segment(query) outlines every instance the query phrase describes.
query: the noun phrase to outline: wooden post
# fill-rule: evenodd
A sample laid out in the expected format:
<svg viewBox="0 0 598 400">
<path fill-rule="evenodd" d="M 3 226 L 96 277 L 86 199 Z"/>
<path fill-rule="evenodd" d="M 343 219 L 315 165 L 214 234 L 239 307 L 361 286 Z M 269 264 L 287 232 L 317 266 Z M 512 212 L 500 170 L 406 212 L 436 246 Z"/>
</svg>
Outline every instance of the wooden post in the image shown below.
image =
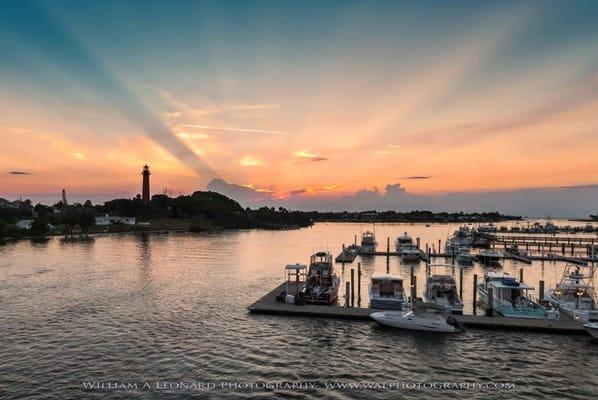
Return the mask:
<svg viewBox="0 0 598 400">
<path fill-rule="evenodd" d="M 348 282 L 346 282 L 345 303 L 345 307 L 349 307 L 350 305 L 349 292 L 350 294 L 350 283 Z"/>
<path fill-rule="evenodd" d="M 351 307 L 354 307 L 354 269 L 355 268 L 351 268 L 351 279 L 350 283 L 351 289 Z"/>
<path fill-rule="evenodd" d="M 575 255 L 574 254 L 574 251 L 575 245 L 571 245 L 571 256 Z"/>
<path fill-rule="evenodd" d="M 417 276 L 413 276 L 412 293 L 412 299 L 415 300 L 417 295 Z"/>
<path fill-rule="evenodd" d="M 441 252 L 441 241 L 439 238 L 438 245 L 438 249 L 437 254 L 440 254 Z"/>
<path fill-rule="evenodd" d="M 464 278 L 463 268 L 460 268 L 459 271 L 459 295 L 462 301 L 463 297 L 463 276 Z"/>
<path fill-rule="evenodd" d="M 418 236 L 416 239 L 416 244 L 418 249 L 420 249 L 420 239 Z"/>
<path fill-rule="evenodd" d="M 473 315 L 476 315 L 477 313 L 477 274 L 474 274 L 473 277 Z"/>
<path fill-rule="evenodd" d="M 493 316 L 493 289 L 492 287 L 488 285 L 487 290 L 488 299 L 487 303 L 486 315 L 490 317 Z"/>
<path fill-rule="evenodd" d="M 413 263 L 410 267 L 410 277 L 411 295 L 412 299 L 414 299 L 413 292 L 414 278 L 415 280 L 414 272 L 414 268 Z"/>
<path fill-rule="evenodd" d="M 426 243 L 425 248 L 426 253 L 429 255 L 429 247 L 428 243 Z"/>
<path fill-rule="evenodd" d="M 357 274 L 357 288 L 358 302 L 358 306 L 360 306 L 361 302 L 361 264 L 359 261 L 358 265 Z"/>
<path fill-rule="evenodd" d="M 562 255 L 565 255 L 565 244 L 562 244 Z"/>
<path fill-rule="evenodd" d="M 451 246 L 452 256 L 452 264 L 454 267 L 455 263 L 455 247 L 453 246 Z"/>
<path fill-rule="evenodd" d="M 357 246 L 357 235 L 354 235 L 354 245 Z"/>
<path fill-rule="evenodd" d="M 519 282 L 522 283 L 523 283 L 523 279 L 524 273 L 523 268 L 520 268 L 519 273 Z"/>
<path fill-rule="evenodd" d="M 386 240 L 386 272 L 387 274 L 390 273 L 390 237 L 387 237 Z"/>
<path fill-rule="evenodd" d="M 541 302 L 544 300 L 544 288 L 545 290 L 544 284 L 544 280 L 540 280 L 539 283 L 539 296 L 538 301 Z"/>
</svg>

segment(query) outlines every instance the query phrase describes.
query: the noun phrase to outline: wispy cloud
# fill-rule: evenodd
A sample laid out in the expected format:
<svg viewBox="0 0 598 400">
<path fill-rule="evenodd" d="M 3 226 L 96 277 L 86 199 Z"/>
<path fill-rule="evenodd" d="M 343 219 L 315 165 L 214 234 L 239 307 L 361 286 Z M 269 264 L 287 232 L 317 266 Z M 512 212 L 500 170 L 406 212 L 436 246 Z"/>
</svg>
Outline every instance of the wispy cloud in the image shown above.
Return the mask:
<svg viewBox="0 0 598 400">
<path fill-rule="evenodd" d="M 32 173 L 25 171 L 9 171 L 8 174 L 11 175 L 31 175 Z"/>
<path fill-rule="evenodd" d="M 262 165 L 263 163 L 262 161 L 249 155 L 246 156 L 240 160 L 240 165 L 246 167 L 253 167 Z"/>
<path fill-rule="evenodd" d="M 430 179 L 433 177 L 431 176 L 406 176 L 408 177 L 403 177 L 400 179 L 407 180 L 425 180 Z"/>
<path fill-rule="evenodd" d="M 182 113 L 179 111 L 175 111 L 173 112 L 165 112 L 162 114 L 166 117 L 171 118 L 177 118 L 181 117 Z"/>
<path fill-rule="evenodd" d="M 301 150 L 294 153 L 294 157 L 299 161 L 310 161 L 315 162 L 324 161 L 328 159 L 327 157 L 324 157 L 314 153 L 309 152 L 306 150 Z"/>
<path fill-rule="evenodd" d="M 281 105 L 275 104 L 239 104 L 228 107 L 234 110 L 245 111 L 257 111 L 266 110 L 279 109 Z"/>
<path fill-rule="evenodd" d="M 176 135 L 181 138 L 186 139 L 205 139 L 209 138 L 209 135 L 204 133 L 196 133 L 182 132 L 178 132 Z"/>
<path fill-rule="evenodd" d="M 244 133 L 270 134 L 279 135 L 284 135 L 287 133 L 283 131 L 269 130 L 253 129 L 247 128 L 225 127 L 211 126 L 207 125 L 183 124 L 176 125 L 182 127 L 186 127 L 199 129 L 214 130 L 228 131 Z"/>
</svg>

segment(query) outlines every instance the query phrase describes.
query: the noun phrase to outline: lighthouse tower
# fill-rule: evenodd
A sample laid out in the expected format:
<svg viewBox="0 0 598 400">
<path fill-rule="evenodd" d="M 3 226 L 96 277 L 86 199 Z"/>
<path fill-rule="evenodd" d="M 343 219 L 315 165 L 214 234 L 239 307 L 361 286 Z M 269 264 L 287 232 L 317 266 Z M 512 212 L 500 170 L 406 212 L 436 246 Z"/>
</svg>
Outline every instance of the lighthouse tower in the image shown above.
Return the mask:
<svg viewBox="0 0 598 400">
<path fill-rule="evenodd" d="M 144 165 L 142 173 L 143 178 L 142 191 L 142 199 L 144 203 L 144 204 L 148 205 L 150 200 L 150 173 L 148 165 Z"/>
</svg>

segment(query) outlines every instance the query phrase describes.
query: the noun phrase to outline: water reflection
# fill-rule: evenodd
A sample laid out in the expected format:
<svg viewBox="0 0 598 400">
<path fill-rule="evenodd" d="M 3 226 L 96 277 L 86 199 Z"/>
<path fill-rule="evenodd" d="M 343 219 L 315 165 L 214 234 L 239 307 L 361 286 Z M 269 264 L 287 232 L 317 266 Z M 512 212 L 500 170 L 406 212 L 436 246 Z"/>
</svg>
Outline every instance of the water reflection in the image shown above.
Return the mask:
<svg viewBox="0 0 598 400">
<path fill-rule="evenodd" d="M 2 336 L 10 345 L 0 347 L 1 370 L 0 383 L 7 398 L 19 398 L 18 386 L 39 381 L 30 394 L 48 398 L 90 398 L 80 387 L 80 378 L 116 380 L 152 380 L 173 378 L 244 380 L 344 379 L 386 381 L 400 379 L 427 380 L 432 379 L 477 381 L 491 379 L 516 381 L 521 388 L 518 397 L 532 397 L 542 391 L 553 394 L 567 386 L 576 398 L 591 398 L 598 384 L 593 368 L 598 362 L 598 345 L 588 337 L 550 335 L 526 332 L 469 330 L 457 335 L 437 335 L 396 331 L 373 323 L 313 318 L 292 318 L 248 315 L 245 307 L 282 282 L 284 264 L 306 261 L 315 247 L 314 242 L 328 243 L 333 254 L 340 250 L 341 242 L 349 243 L 359 231 L 359 224 L 318 224 L 308 229 L 275 232 L 254 230 L 200 234 L 129 235 L 123 234 L 98 237 L 94 243 L 63 243 L 55 238 L 42 246 L 23 241 L 0 248 L 0 267 Z M 426 228 L 422 225 L 381 224 L 375 228 L 379 238 L 394 237 L 406 231 L 428 244 L 445 237 L 451 226 L 441 225 Z M 540 278 L 546 280 L 546 290 L 561 277 L 563 263 L 524 265 L 508 261 L 501 269 L 516 276 L 523 267 L 526 281 L 535 286 Z M 359 257 L 345 266 L 344 279 L 350 278 L 350 270 L 362 262 L 361 301 L 365 307 L 369 302 L 367 290 L 372 272 L 386 272 L 386 256 Z M 464 270 L 463 295 L 467 313 L 471 311 L 474 273 L 480 281 L 485 269 L 477 264 Z M 368 391 L 359 393 L 331 392 L 321 388 L 304 397 L 359 397 L 371 400 L 391 397 L 388 392 Z M 412 266 L 392 255 L 389 259 L 389 272 L 402 276 L 407 287 Z M 420 297 L 425 287 L 425 263 L 413 265 Z M 460 392 L 449 397 L 482 399 L 488 396 L 480 392 Z M 275 395 L 257 390 L 244 392 L 241 396 L 259 398 Z M 119 393 L 102 393 L 101 398 L 133 397 Z M 154 398 L 155 392 L 134 393 L 135 398 Z M 429 391 L 409 393 L 413 397 L 428 398 Z"/>
</svg>

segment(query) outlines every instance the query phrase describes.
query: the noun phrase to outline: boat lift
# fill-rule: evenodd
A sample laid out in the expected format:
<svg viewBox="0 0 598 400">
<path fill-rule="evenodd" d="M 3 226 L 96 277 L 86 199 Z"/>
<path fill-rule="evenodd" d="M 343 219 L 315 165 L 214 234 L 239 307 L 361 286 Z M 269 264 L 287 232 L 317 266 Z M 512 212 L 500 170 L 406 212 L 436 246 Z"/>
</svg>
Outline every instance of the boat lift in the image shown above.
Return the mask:
<svg viewBox="0 0 598 400">
<path fill-rule="evenodd" d="M 299 278 L 307 276 L 305 271 L 307 267 L 303 264 L 295 263 L 297 264 L 289 264 L 285 266 L 285 281 L 286 283 L 285 287 L 285 291 L 288 296 L 289 292 L 289 285 L 293 277 L 295 277 L 296 289 L 295 295 L 298 294 L 300 282 L 306 280 L 304 279 L 302 280 Z"/>
</svg>

